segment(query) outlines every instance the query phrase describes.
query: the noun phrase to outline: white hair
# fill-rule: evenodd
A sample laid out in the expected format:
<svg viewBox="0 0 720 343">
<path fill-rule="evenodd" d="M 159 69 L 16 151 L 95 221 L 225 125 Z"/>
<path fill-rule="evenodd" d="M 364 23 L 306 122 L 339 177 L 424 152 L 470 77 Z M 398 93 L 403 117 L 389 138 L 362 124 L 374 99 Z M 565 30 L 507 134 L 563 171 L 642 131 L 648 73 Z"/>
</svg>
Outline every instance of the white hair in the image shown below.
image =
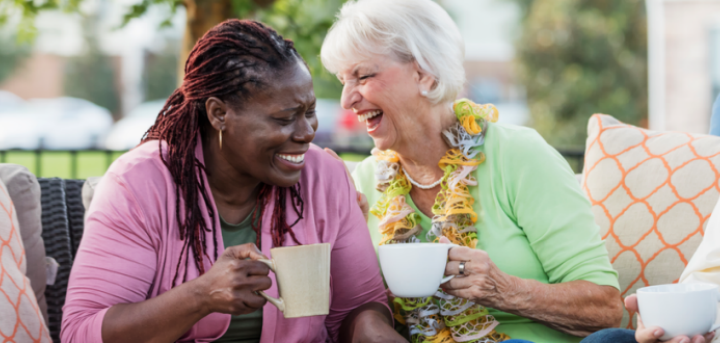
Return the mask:
<svg viewBox="0 0 720 343">
<path fill-rule="evenodd" d="M 322 45 L 321 58 L 323 64 L 331 73 L 337 73 L 341 67 L 355 63 L 375 55 L 386 55 L 402 62 L 416 61 L 421 69 L 436 79 L 434 87 L 426 96 L 434 103 L 453 101 L 457 97 L 465 82 L 464 59 L 464 42 L 456 25 L 446 11 L 436 3 L 430 0 L 351 0 L 342 6 L 337 16 L 337 20 L 330 29 Z"/>
</svg>

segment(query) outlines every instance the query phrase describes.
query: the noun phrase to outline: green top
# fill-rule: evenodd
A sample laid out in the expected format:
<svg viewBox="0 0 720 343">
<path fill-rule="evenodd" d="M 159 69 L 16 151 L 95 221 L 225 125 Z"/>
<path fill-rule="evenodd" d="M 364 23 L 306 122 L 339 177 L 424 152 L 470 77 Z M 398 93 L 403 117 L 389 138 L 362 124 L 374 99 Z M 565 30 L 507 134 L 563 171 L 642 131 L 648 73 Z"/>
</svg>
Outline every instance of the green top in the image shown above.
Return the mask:
<svg viewBox="0 0 720 343">
<path fill-rule="evenodd" d="M 536 131 L 527 128 L 500 124 L 490 124 L 482 150 L 488 158 L 473 173 L 479 184 L 469 189 L 475 200 L 474 209 L 478 214 L 478 248 L 487 252 L 494 263 L 504 272 L 525 279 L 532 279 L 545 283 L 558 283 L 584 279 L 599 285 L 608 285 L 619 289 L 617 274 L 611 266 L 606 248 L 601 238 L 591 210 L 591 205 L 582 192 L 571 169 L 561 155 L 544 141 Z M 581 338 L 565 334 L 525 318 L 490 309 L 490 313 L 501 323 L 495 329 L 517 339 L 523 339 L 538 343 L 580 342 Z M 353 173 L 356 187 L 366 195 L 371 206 L 377 202 L 382 194 L 375 189 L 375 158 L 371 156 L 359 164 Z M 431 219 L 420 212 L 408 194 L 406 201 L 420 215 L 423 231 L 419 238 L 426 242 L 426 234 L 431 226 Z M 368 223 L 375 249 L 382 238 L 378 228 L 379 219 L 371 214 Z"/>
<path fill-rule="evenodd" d="M 259 343 L 262 330 L 262 315 L 263 313 L 262 308 L 254 312 L 232 317 L 229 327 L 222 337 L 215 341 L 217 343 Z M 220 218 L 224 246 L 227 247 L 249 243 L 256 243 L 256 233 L 252 228 L 251 221 L 252 215 L 250 215 L 239 224 L 230 224 Z"/>
</svg>

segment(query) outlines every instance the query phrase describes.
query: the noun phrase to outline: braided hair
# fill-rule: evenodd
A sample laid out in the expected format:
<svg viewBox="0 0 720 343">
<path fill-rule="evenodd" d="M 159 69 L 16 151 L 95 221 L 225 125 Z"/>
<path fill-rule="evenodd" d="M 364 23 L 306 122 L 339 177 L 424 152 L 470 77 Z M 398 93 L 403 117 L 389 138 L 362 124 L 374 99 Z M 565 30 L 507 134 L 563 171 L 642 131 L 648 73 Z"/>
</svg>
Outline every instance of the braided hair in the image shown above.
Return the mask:
<svg viewBox="0 0 720 343">
<path fill-rule="evenodd" d="M 176 194 L 176 219 L 179 225 L 180 239 L 184 241 L 182 251 L 187 269 L 191 249 L 194 256 L 194 262 L 201 275 L 205 272 L 203 261 L 210 258 L 206 250 L 206 233 L 210 232 L 214 238 L 214 260 L 218 259 L 215 213 L 207 193 L 203 175 L 205 168 L 195 154 L 198 137 L 211 127 L 204 107 L 209 96 L 241 103 L 263 84 L 268 73 L 285 67 L 302 60 L 291 40 L 286 40 L 271 28 L 255 21 L 231 19 L 219 24 L 207 32 L 195 45 L 186 63 L 183 83 L 168 99 L 153 125 L 142 139 L 141 144 L 153 140 L 161 144 L 160 157 L 172 176 Z M 253 228 L 257 235 L 256 245 L 260 246 L 262 218 L 267 202 L 274 200 L 271 226 L 272 242 L 274 246 L 283 246 L 286 234 L 299 244 L 291 228 L 302 218 L 304 206 L 299 183 L 293 187 L 283 188 L 265 184 L 260 185 L 252 218 Z M 299 218 L 289 226 L 286 221 L 286 197 L 289 192 L 292 206 Z M 200 207 L 199 196 L 204 201 L 211 221 L 211 229 L 203 219 Z M 182 261 L 181 257 L 176 268 L 172 286 L 176 285 Z M 164 156 L 161 141 L 166 143 L 166 156 Z M 183 201 L 183 212 L 180 208 L 180 196 Z"/>
</svg>

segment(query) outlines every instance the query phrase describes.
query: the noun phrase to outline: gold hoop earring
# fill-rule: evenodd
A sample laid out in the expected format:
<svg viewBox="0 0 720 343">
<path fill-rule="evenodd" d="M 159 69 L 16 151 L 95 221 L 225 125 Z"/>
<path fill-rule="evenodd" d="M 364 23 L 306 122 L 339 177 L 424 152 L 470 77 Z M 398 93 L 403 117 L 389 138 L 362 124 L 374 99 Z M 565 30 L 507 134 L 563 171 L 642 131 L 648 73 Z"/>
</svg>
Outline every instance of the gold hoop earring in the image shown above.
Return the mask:
<svg viewBox="0 0 720 343">
<path fill-rule="evenodd" d="M 222 148 L 222 130 L 219 130 L 219 145 L 221 151 Z"/>
</svg>

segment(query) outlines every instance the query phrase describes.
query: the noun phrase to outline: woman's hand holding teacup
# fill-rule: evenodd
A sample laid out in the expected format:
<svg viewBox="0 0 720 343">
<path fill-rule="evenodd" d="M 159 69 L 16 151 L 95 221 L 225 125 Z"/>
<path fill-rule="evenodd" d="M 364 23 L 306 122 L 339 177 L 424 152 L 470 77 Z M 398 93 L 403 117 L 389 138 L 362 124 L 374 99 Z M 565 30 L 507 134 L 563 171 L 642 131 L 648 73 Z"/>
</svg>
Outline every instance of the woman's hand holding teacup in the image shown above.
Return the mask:
<svg viewBox="0 0 720 343">
<path fill-rule="evenodd" d="M 258 295 L 257 291 L 265 290 L 271 287 L 271 280 L 268 276 L 270 268 L 265 264 L 256 260 L 261 259 L 267 259 L 257 248 L 253 243 L 239 245 L 226 248 L 209 271 L 200 277 L 194 280 L 198 286 L 200 298 L 204 302 L 203 307 L 210 313 L 216 312 L 237 315 L 251 313 L 261 308 L 267 302 L 262 296 Z"/>
<path fill-rule="evenodd" d="M 637 315 L 637 328 L 635 334 L 636 340 L 640 343 L 651 343 L 660 342 L 659 338 L 664 334 L 664 330 L 658 326 L 645 327 L 639 313 Z M 713 331 L 702 336 L 700 335 L 693 336 L 692 340 L 686 336 L 677 336 L 666 342 L 675 343 L 707 343 L 711 342 L 715 335 Z M 634 294 L 625 298 L 625 307 L 632 312 L 638 312 L 638 305 L 637 296 Z"/>
<path fill-rule="evenodd" d="M 445 271 L 445 275 L 455 275 L 457 276 L 441 286 L 446 293 L 470 300 L 481 305 L 499 309 L 503 309 L 507 296 L 517 293 L 513 290 L 521 280 L 503 272 L 496 266 L 485 251 L 458 246 L 450 249 L 448 255 L 448 261 Z M 447 238 L 441 236 L 440 243 L 451 243 Z M 464 272 L 460 274 L 460 263 L 464 263 Z"/>
</svg>

